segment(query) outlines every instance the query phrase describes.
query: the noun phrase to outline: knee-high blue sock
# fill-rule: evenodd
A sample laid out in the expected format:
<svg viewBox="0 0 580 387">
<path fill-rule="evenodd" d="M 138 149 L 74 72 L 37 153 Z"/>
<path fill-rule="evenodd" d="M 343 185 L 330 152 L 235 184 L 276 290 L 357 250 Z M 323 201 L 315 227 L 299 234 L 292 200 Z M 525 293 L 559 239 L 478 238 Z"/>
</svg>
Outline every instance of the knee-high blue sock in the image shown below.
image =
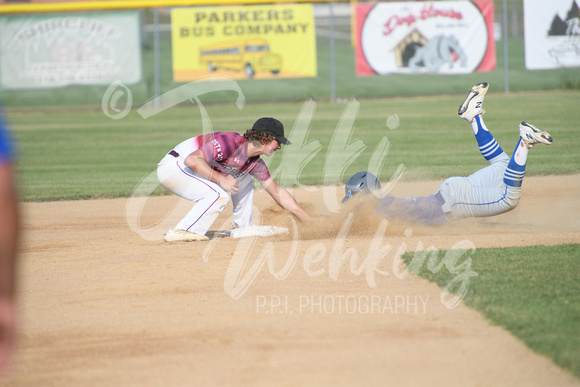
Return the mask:
<svg viewBox="0 0 580 387">
<path fill-rule="evenodd" d="M 528 152 L 528 148 L 522 143 L 522 139 L 520 138 L 505 171 L 504 176 L 504 182 L 507 186 L 512 187 L 521 187 L 524 175 L 527 159 Z"/>
<path fill-rule="evenodd" d="M 489 161 L 503 153 L 502 149 L 493 136 L 488 130 L 485 125 L 480 114 L 472 121 L 471 125 L 481 153 L 484 158 Z"/>
</svg>

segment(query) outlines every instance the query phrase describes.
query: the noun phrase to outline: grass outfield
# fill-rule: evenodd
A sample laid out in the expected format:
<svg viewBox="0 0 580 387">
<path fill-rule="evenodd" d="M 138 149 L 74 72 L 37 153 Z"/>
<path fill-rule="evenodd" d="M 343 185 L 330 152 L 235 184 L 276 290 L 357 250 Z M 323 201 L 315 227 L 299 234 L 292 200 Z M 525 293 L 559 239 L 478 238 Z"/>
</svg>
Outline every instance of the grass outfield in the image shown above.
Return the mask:
<svg viewBox="0 0 580 387">
<path fill-rule="evenodd" d="M 580 244 L 568 244 L 556 246 L 536 246 L 520 248 L 506 248 L 478 249 L 472 256 L 471 270 L 479 275 L 471 279 L 468 290 L 463 300 L 465 304 L 481 312 L 490 322 L 504 327 L 533 350 L 552 359 L 554 363 L 580 377 L 580 338 L 578 329 L 580 318 Z M 418 274 L 442 287 L 446 286 L 455 275 L 446 270 L 440 270 L 437 274 L 423 268 Z M 407 264 L 414 259 L 414 253 L 407 253 L 402 258 Z"/>
<path fill-rule="evenodd" d="M 22 183 L 22 196 L 25 201 L 64 200 L 128 196 L 142 178 L 155 170 L 157 162 L 176 144 L 202 132 L 200 109 L 192 104 L 170 109 L 144 120 L 135 110 L 121 120 L 112 120 L 99 109 L 57 108 L 36 112 L 32 109 L 8 108 L 6 112 L 20 149 L 18 170 Z M 304 167 L 298 177 L 300 184 L 342 183 L 354 172 L 368 168 L 373 150 L 383 137 L 388 137 L 390 145 L 380 177 L 385 182 L 401 164 L 405 167 L 404 180 L 441 179 L 455 175 L 467 175 L 486 165 L 478 150 L 469 125 L 457 117 L 457 108 L 468 90 L 468 84 L 464 93 L 431 97 L 361 100 L 353 125 L 347 124 L 341 138 L 348 144 L 360 140 L 365 146 L 361 153 L 344 163 L 349 152 L 329 152 L 329 145 L 347 105 L 317 102 L 308 121 L 310 130 L 305 140 L 318 142 L 322 149 Z M 534 350 L 551 357 L 556 363 L 580 376 L 580 361 L 577 325 L 580 318 L 578 297 L 580 293 L 578 245 L 567 246 L 477 250 L 472 268 L 480 276 L 472 281 L 465 302 L 484 313 L 490 321 L 505 326 Z M 576 90 L 558 91 L 540 91 L 504 94 L 502 89 L 493 85 L 485 103 L 485 122 L 506 152 L 511 153 L 518 137 L 517 125 L 523 119 L 550 131 L 554 138 L 553 146 L 537 146 L 530 152 L 526 175 L 577 174 L 580 170 L 578 123 L 580 119 L 580 92 Z M 206 106 L 214 131 L 245 131 L 259 116 L 274 116 L 280 119 L 290 132 L 305 103 L 248 104 L 240 110 L 231 104 Z M 307 159 L 298 142 L 288 148 L 287 158 L 282 161 L 282 151 L 268 161 L 272 171 L 285 171 Z M 293 184 L 293 177 L 282 174 L 276 177 L 284 185 Z M 432 277 L 433 282 L 449 282 L 438 275 Z"/>
<path fill-rule="evenodd" d="M 87 110 L 55 108 L 38 114 L 31 110 L 6 109 L 10 124 L 20 148 L 19 171 L 22 182 L 22 196 L 25 201 L 66 200 L 128 196 L 141 178 L 155 170 L 157 162 L 175 145 L 188 138 L 202 133 L 200 108 L 192 104 L 168 109 L 147 119 L 132 111 L 124 119 L 112 120 L 98 108 Z M 336 138 L 344 143 L 340 149 L 328 149 L 348 104 L 311 103 L 312 111 L 305 121 L 311 125 L 305 140 L 321 146 L 319 152 L 306 164 L 297 177 L 286 173 L 308 158 L 311 153 L 295 143 L 289 147 L 286 156 L 278 151 L 273 158 L 265 158 L 280 184 L 288 186 L 297 182 L 304 185 L 341 184 L 356 171 L 370 169 L 369 162 L 378 142 L 386 136 L 390 144 L 380 175 L 380 180 L 387 181 L 401 164 L 405 167 L 404 180 L 441 179 L 456 175 L 468 175 L 487 164 L 478 151 L 469 125 L 457 117 L 457 108 L 464 98 L 464 94 L 449 96 L 362 100 L 348 108 L 359 108 L 350 113 L 343 123 L 345 129 Z M 485 102 L 485 122 L 507 153 L 511 154 L 518 138 L 518 122 L 526 120 L 550 131 L 554 138 L 554 146 L 536 146 L 530 153 L 526 175 L 571 174 L 580 172 L 578 125 L 580 121 L 580 91 L 542 91 L 505 94 L 492 86 Z M 206 106 L 214 131 L 245 131 L 259 116 L 275 116 L 285 124 L 289 133 L 305 103 L 247 104 L 240 111 L 235 105 L 231 104 Z M 349 153 L 342 150 L 345 145 L 358 140 L 362 152 L 345 161 Z"/>
</svg>

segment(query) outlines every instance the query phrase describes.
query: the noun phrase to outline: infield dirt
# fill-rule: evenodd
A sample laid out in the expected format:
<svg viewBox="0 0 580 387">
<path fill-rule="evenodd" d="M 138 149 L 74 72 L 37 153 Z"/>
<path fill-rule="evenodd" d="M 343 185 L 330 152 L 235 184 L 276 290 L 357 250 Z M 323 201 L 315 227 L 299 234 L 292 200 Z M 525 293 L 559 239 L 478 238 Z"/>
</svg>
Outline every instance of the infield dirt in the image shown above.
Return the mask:
<svg viewBox="0 0 580 387">
<path fill-rule="evenodd" d="M 580 385 L 580 380 L 533 352 L 499 326 L 492 326 L 478 313 L 461 304 L 450 309 L 441 302 L 442 289 L 412 274 L 403 277 L 403 267 L 394 264 L 397 250 L 436 249 L 471 246 L 475 248 L 580 243 L 580 176 L 526 177 L 520 205 L 511 212 L 492 218 L 467 219 L 441 227 L 430 228 L 389 223 L 381 234 L 376 231 L 386 224 L 363 207 L 353 216 L 328 212 L 322 189 L 293 189 L 293 193 L 309 210 L 322 216 L 314 225 L 297 225 L 262 191 L 256 192 L 255 204 L 263 224 L 290 227 L 290 235 L 265 238 L 214 238 L 210 242 L 166 243 L 159 238 L 184 213 L 178 211 L 164 218 L 174 207 L 184 204 L 173 196 L 149 197 L 138 219 L 131 209 L 126 217 L 127 199 L 24 204 L 24 236 L 19 272 L 20 331 L 15 367 L 0 379 L 0 386 L 189 386 L 193 385 L 334 386 L 390 385 L 409 386 L 549 386 Z M 422 196 L 435 192 L 440 181 L 399 183 L 394 188 L 392 194 Z M 232 210 L 228 207 L 215 224 L 214 230 L 227 225 Z M 342 187 L 334 187 L 330 197 L 341 199 Z M 138 221 L 131 230 L 131 218 Z"/>
</svg>

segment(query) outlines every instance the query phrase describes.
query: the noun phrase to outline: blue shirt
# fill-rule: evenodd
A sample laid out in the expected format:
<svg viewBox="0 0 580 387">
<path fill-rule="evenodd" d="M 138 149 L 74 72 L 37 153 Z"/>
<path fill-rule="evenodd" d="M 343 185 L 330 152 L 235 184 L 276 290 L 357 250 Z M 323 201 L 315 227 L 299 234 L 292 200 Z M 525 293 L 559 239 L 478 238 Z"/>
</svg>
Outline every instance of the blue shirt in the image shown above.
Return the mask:
<svg viewBox="0 0 580 387">
<path fill-rule="evenodd" d="M 5 121 L 3 118 L 2 112 L 0 110 L 0 162 L 13 162 L 14 152 L 13 143 L 11 138 L 8 132 Z"/>
</svg>

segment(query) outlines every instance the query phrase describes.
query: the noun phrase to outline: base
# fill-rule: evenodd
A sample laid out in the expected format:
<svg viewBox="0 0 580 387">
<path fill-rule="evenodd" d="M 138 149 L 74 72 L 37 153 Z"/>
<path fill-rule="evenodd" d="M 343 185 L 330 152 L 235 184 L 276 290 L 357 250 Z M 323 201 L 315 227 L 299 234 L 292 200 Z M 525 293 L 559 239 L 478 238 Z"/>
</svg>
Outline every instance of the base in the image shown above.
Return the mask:
<svg viewBox="0 0 580 387">
<path fill-rule="evenodd" d="M 234 229 L 226 231 L 227 235 L 232 238 L 238 238 L 254 236 L 270 236 L 282 234 L 287 234 L 290 232 L 287 228 L 272 226 L 248 226 Z"/>
</svg>

